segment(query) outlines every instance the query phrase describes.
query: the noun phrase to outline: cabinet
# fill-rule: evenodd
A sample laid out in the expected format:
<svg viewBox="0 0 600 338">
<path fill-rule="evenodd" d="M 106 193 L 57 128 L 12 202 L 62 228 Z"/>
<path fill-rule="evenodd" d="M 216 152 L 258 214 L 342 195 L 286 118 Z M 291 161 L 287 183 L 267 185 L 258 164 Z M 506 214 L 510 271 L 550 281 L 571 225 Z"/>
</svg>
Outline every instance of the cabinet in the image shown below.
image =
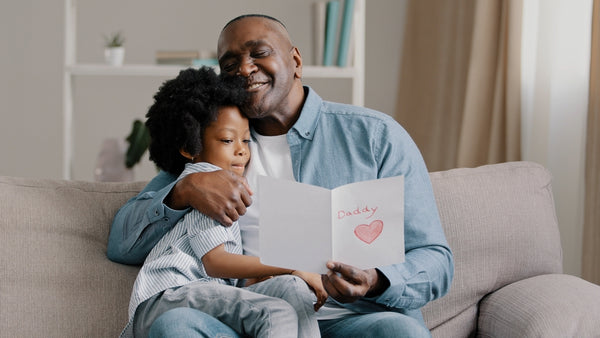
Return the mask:
<svg viewBox="0 0 600 338">
<path fill-rule="evenodd" d="M 73 127 L 74 106 L 73 95 L 74 77 L 109 77 L 129 76 L 152 77 L 162 76 L 175 77 L 184 66 L 145 64 L 125 64 L 121 66 L 111 66 L 104 64 L 78 63 L 76 54 L 77 50 L 76 42 L 77 26 L 77 0 L 65 0 L 64 51 L 63 84 L 63 179 L 72 179 L 73 151 L 74 138 Z M 365 0 L 355 0 L 355 8 L 353 20 L 353 64 L 348 67 L 331 67 L 303 65 L 303 78 L 326 79 L 347 79 L 352 81 L 351 92 L 352 104 L 360 106 L 364 105 L 365 69 L 364 63 L 365 55 Z"/>
</svg>

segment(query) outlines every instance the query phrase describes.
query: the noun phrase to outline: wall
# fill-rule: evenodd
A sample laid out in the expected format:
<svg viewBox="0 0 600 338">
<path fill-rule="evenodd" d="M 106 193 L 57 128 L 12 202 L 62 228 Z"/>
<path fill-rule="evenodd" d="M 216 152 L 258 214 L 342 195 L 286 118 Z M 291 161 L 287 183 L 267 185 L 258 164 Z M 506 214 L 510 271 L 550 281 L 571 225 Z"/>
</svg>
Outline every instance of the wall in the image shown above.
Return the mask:
<svg viewBox="0 0 600 338">
<path fill-rule="evenodd" d="M 59 0 L 45 1 L 23 1 L 13 0 L 0 2 L 0 33 L 2 37 L 2 51 L 0 55 L 0 72 L 1 76 L 0 99 L 0 175 L 10 175 L 48 177 L 61 177 L 62 153 L 61 91 L 62 71 L 62 28 L 63 8 Z"/>
</svg>

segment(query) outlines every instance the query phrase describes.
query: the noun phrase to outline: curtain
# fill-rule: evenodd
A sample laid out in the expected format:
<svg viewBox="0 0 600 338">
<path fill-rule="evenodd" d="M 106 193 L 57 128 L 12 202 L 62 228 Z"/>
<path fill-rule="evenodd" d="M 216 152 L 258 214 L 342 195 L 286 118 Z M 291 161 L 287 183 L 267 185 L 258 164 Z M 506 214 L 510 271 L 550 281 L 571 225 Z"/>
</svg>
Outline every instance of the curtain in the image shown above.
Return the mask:
<svg viewBox="0 0 600 338">
<path fill-rule="evenodd" d="M 469 167 L 492 163 L 520 160 L 520 55 L 522 0 L 508 0 L 488 1 L 466 0 L 439 1 L 434 0 L 407 0 L 407 23 L 404 39 L 397 102 L 396 118 L 409 132 L 419 147 L 430 171 L 444 170 L 456 167 Z"/>
<path fill-rule="evenodd" d="M 584 218 L 584 231 L 582 263 L 582 278 L 600 285 L 600 0 L 594 0 L 593 7 L 591 53 L 589 97 L 586 139 L 585 187 Z"/>
</svg>

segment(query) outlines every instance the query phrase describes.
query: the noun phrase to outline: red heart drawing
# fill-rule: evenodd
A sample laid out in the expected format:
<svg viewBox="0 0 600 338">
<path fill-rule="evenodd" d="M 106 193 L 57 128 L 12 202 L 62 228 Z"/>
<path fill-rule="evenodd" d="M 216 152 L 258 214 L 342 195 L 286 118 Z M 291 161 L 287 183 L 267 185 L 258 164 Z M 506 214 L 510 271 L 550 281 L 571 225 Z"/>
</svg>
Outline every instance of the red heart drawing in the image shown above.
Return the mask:
<svg viewBox="0 0 600 338">
<path fill-rule="evenodd" d="M 373 220 L 369 225 L 365 224 L 361 224 L 357 226 L 354 230 L 355 236 L 365 243 L 370 244 L 377 238 L 378 238 L 382 231 L 383 227 L 383 222 L 380 220 Z"/>
</svg>

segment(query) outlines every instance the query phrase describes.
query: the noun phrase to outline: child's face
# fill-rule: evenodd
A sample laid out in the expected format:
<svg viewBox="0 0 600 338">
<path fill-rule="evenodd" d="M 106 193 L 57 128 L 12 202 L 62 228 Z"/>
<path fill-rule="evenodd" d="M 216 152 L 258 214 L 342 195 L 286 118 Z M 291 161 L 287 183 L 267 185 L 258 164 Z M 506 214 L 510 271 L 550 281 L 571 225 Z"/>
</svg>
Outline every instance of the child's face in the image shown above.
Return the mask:
<svg viewBox="0 0 600 338">
<path fill-rule="evenodd" d="M 228 106 L 219 108 L 219 113 L 216 121 L 207 126 L 204 132 L 203 141 L 203 149 L 197 158 L 197 161 L 204 161 L 220 167 L 223 169 L 232 171 L 242 177 L 246 166 L 250 158 L 249 141 L 250 143 L 250 133 L 248 121 L 240 112 L 237 107 Z"/>
</svg>

